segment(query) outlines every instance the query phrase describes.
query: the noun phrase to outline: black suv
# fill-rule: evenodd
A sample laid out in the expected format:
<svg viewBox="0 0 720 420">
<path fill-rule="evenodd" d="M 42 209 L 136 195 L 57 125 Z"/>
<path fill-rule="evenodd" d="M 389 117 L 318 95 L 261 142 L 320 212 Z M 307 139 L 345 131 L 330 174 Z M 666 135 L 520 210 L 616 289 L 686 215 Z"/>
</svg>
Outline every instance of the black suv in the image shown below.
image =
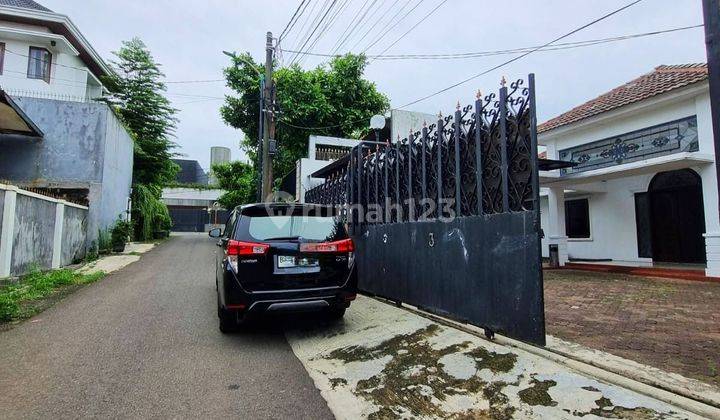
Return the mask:
<svg viewBox="0 0 720 420">
<path fill-rule="evenodd" d="M 254 314 L 268 313 L 322 311 L 330 318 L 337 319 L 343 317 L 345 310 L 356 297 L 357 279 L 354 261 L 354 247 L 342 218 L 333 207 L 288 203 L 263 203 L 237 207 L 232 212 L 223 231 L 218 228 L 210 231 L 209 236 L 219 238 L 217 245 L 223 249 L 217 253 L 216 276 L 217 302 L 220 330 L 225 333 L 235 330 L 239 324 Z"/>
</svg>

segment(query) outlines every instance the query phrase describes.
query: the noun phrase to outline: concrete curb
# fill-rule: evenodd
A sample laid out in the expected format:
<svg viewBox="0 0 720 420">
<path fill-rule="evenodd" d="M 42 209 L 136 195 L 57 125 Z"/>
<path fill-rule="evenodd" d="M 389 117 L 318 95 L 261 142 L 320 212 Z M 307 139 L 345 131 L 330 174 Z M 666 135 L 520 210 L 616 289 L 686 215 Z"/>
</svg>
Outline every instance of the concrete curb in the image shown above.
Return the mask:
<svg viewBox="0 0 720 420">
<path fill-rule="evenodd" d="M 516 348 L 566 366 L 580 373 L 594 377 L 602 381 L 625 388 L 678 407 L 703 417 L 710 418 L 720 418 L 720 408 L 714 406 L 691 397 L 650 384 L 644 382 L 639 378 L 632 377 L 622 370 L 615 372 L 572 357 L 553 350 L 533 346 L 513 339 L 495 334 L 494 342 L 503 345 Z M 403 303 L 400 307 L 441 324 L 458 329 L 464 332 L 486 339 L 483 329 L 469 324 L 465 324 L 430 313 L 416 307 Z M 395 305 L 395 303 L 378 297 L 369 296 L 379 301 L 388 304 Z"/>
<path fill-rule="evenodd" d="M 597 350 L 589 348 L 548 335 L 546 349 L 571 359 L 603 369 L 654 387 L 659 388 L 720 409 L 720 390 L 703 382 L 685 377 L 681 375 L 664 371 L 660 369 Z"/>
</svg>

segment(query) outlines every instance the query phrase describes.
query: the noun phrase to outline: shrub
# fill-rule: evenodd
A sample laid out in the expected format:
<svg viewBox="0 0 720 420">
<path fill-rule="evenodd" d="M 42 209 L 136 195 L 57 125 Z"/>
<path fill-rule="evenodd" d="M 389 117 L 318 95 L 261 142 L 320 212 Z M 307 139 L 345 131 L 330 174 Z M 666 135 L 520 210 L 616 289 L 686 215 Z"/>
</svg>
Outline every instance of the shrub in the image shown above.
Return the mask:
<svg viewBox="0 0 720 420">
<path fill-rule="evenodd" d="M 169 230 L 172 224 L 167 206 L 160 200 L 161 190 L 158 186 L 150 185 L 137 184 L 133 186 L 133 219 L 138 222 L 135 227 L 136 239 L 145 241 L 153 239 L 154 232 L 160 230 Z"/>
<path fill-rule="evenodd" d="M 119 248 L 123 246 L 131 235 L 133 230 L 133 226 L 132 222 L 123 219 L 119 217 L 115 223 L 111 231 L 111 244 L 113 248 Z"/>
<path fill-rule="evenodd" d="M 110 252 L 113 244 L 112 241 L 112 237 L 110 231 L 107 229 L 103 229 L 98 231 L 98 252 L 101 254 L 106 254 Z"/>
</svg>

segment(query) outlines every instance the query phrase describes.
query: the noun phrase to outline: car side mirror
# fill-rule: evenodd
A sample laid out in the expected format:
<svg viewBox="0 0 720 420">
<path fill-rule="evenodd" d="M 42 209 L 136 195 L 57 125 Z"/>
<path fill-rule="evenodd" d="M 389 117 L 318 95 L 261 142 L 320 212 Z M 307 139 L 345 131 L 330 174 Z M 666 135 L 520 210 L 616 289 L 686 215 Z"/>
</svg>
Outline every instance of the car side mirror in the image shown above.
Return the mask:
<svg viewBox="0 0 720 420">
<path fill-rule="evenodd" d="M 221 236 L 222 232 L 220 228 L 214 228 L 210 230 L 208 234 L 211 238 L 218 238 Z"/>
</svg>

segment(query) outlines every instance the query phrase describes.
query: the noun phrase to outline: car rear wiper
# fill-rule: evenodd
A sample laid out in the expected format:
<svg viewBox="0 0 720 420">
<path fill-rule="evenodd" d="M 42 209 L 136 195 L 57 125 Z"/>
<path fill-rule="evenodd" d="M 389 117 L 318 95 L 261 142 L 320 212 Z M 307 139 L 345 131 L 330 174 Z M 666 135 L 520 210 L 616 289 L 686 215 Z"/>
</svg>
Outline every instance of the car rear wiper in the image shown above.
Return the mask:
<svg viewBox="0 0 720 420">
<path fill-rule="evenodd" d="M 283 237 L 280 237 L 266 238 L 265 241 L 280 240 L 296 240 L 301 239 L 301 236 L 287 236 Z"/>
</svg>

